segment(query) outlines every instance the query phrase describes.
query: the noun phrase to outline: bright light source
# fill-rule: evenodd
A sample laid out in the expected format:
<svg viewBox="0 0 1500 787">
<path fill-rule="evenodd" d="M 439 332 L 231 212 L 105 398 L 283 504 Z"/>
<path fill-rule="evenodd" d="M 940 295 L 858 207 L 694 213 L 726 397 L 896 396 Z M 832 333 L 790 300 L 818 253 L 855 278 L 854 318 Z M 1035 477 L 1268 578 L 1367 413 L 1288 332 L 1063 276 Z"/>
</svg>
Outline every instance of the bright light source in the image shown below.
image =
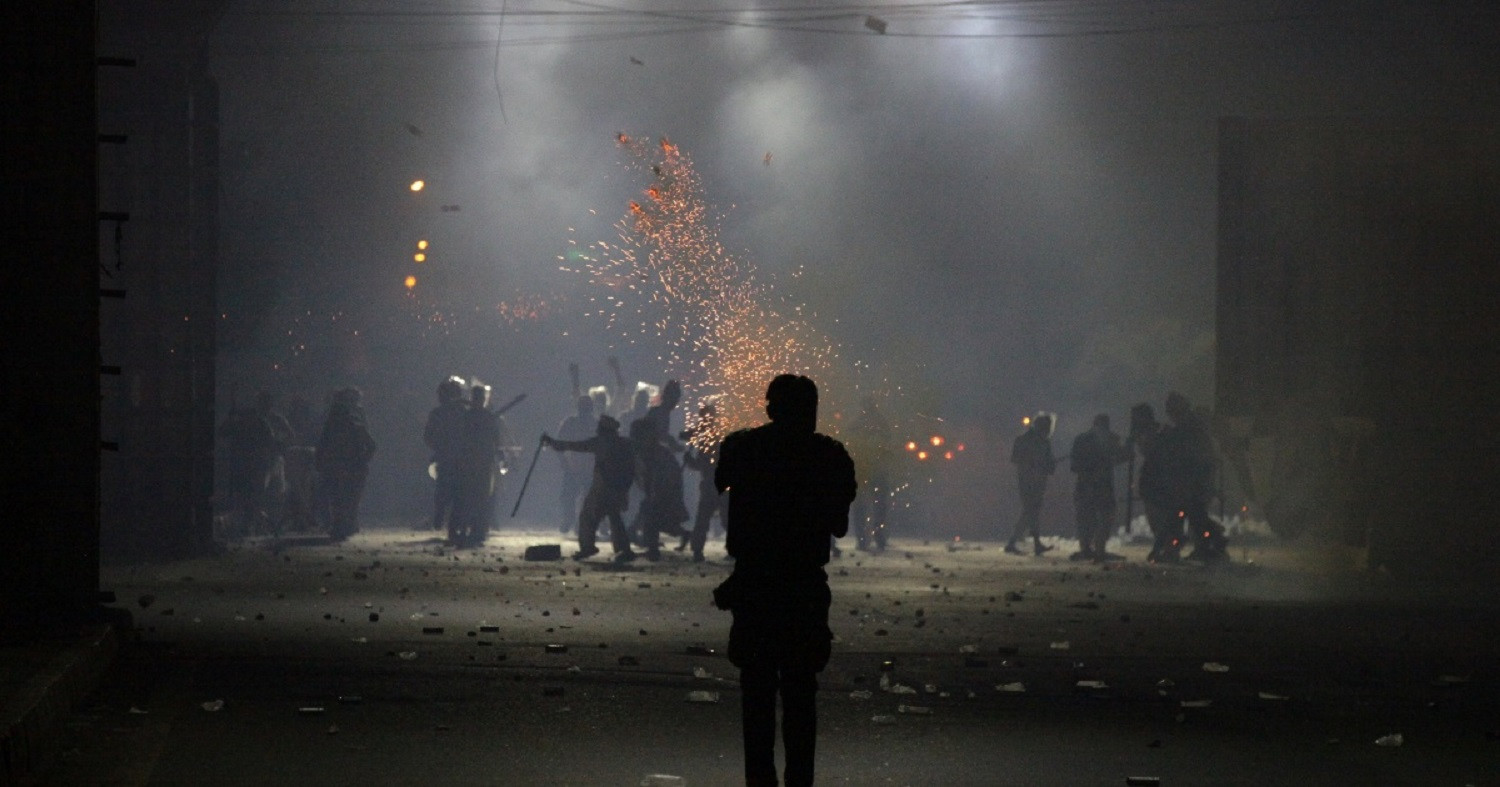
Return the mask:
<svg viewBox="0 0 1500 787">
<path fill-rule="evenodd" d="M 416 285 L 417 281 L 416 277 L 410 275 L 405 278 L 404 283 L 407 289 L 413 289 Z"/>
<path fill-rule="evenodd" d="M 928 453 L 925 451 L 920 451 L 916 454 L 919 461 L 925 461 L 928 457 Z"/>
<path fill-rule="evenodd" d="M 423 253 L 419 252 L 414 255 L 414 261 L 418 263 L 425 262 L 427 256 Z"/>
<path fill-rule="evenodd" d="M 1031 418 L 1028 416 L 1022 418 L 1022 425 L 1029 426 L 1031 422 Z"/>
<path fill-rule="evenodd" d="M 425 187 L 425 182 L 419 179 L 412 182 L 409 189 L 413 192 L 421 192 Z"/>
<path fill-rule="evenodd" d="M 428 248 L 428 241 L 424 240 L 419 240 L 417 243 L 417 248 L 420 250 L 424 250 Z"/>
<path fill-rule="evenodd" d="M 943 437 L 934 435 L 930 439 L 931 444 L 935 447 L 938 447 L 942 445 L 944 441 Z"/>
<path fill-rule="evenodd" d="M 905 447 L 907 451 L 915 451 L 917 447 L 916 441 L 909 441 Z"/>
<path fill-rule="evenodd" d="M 944 460 L 951 460 L 954 458 L 954 454 L 951 450 L 944 453 Z"/>
</svg>

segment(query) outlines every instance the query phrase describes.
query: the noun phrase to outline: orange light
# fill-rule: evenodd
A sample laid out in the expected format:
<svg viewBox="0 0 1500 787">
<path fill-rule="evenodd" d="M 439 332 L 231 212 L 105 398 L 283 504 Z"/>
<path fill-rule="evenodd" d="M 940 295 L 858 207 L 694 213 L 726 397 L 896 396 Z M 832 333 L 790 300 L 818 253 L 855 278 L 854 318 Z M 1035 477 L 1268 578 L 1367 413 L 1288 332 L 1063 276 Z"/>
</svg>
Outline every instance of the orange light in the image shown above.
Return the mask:
<svg viewBox="0 0 1500 787">
<path fill-rule="evenodd" d="M 1029 426 L 1031 422 L 1031 419 L 1028 415 L 1027 417 L 1023 417 L 1022 422 L 1023 425 Z"/>
<path fill-rule="evenodd" d="M 411 289 L 416 286 L 417 280 L 415 276 L 410 275 L 405 278 L 404 283 L 407 289 Z"/>
<path fill-rule="evenodd" d="M 412 182 L 409 187 L 412 192 L 421 192 L 425 187 L 425 182 L 419 179 Z"/>
<path fill-rule="evenodd" d="M 920 451 L 916 454 L 919 461 L 925 461 L 928 457 L 928 453 L 925 451 Z"/>
<path fill-rule="evenodd" d="M 428 248 L 428 241 L 424 240 L 419 240 L 417 243 L 417 248 L 420 250 L 424 250 Z"/>
<path fill-rule="evenodd" d="M 617 133 L 617 141 L 621 144 L 628 144 L 630 141 L 629 137 L 624 133 Z"/>
<path fill-rule="evenodd" d="M 944 453 L 944 460 L 951 460 L 954 458 L 954 454 L 951 450 Z"/>
<path fill-rule="evenodd" d="M 1178 518 L 1184 518 L 1185 516 L 1185 512 L 1180 510 L 1177 514 Z"/>
<path fill-rule="evenodd" d="M 936 447 L 943 445 L 944 439 L 940 436 L 935 436 L 930 437 L 930 441 L 933 446 Z"/>
<path fill-rule="evenodd" d="M 962 452 L 966 450 L 966 447 L 964 443 L 959 443 L 957 446 L 957 451 Z"/>
<path fill-rule="evenodd" d="M 423 253 L 419 252 L 414 255 L 414 261 L 418 263 L 425 262 L 427 256 Z"/>
<path fill-rule="evenodd" d="M 909 441 L 905 447 L 907 451 L 915 451 L 917 447 L 917 443 L 913 441 Z"/>
</svg>

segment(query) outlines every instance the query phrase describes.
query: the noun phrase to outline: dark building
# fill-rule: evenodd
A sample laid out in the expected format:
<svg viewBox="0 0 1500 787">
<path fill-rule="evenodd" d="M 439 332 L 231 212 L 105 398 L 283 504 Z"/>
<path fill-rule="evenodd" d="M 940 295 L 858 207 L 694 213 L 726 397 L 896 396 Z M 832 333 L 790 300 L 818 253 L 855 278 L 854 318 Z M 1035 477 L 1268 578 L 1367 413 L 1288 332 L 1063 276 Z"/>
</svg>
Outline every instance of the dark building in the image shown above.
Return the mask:
<svg viewBox="0 0 1500 787">
<path fill-rule="evenodd" d="M 1500 432 L 1500 300 L 1500 122 L 1439 119 L 1367 120 L 1324 118 L 1284 120 L 1225 119 L 1220 124 L 1217 413 L 1237 421 L 1248 444 L 1255 494 L 1275 528 L 1289 534 L 1320 530 L 1368 548 L 1371 566 L 1421 571 L 1500 566 L 1496 488 L 1500 471 L 1494 436 Z"/>
</svg>

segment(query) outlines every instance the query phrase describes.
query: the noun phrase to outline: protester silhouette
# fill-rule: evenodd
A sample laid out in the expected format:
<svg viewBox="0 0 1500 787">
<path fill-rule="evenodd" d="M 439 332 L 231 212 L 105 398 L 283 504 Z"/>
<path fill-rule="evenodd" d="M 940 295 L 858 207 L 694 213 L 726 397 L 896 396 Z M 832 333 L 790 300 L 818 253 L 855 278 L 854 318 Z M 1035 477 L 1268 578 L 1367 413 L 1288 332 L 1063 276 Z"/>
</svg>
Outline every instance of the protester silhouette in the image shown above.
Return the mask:
<svg viewBox="0 0 1500 787">
<path fill-rule="evenodd" d="M 816 734 L 816 676 L 829 661 L 832 634 L 827 622 L 831 598 L 825 566 L 830 559 L 830 538 L 847 534 L 849 508 L 857 489 L 853 462 L 840 442 L 815 432 L 818 396 L 816 383 L 804 376 L 781 375 L 772 380 L 766 392 L 768 424 L 730 434 L 721 445 L 714 478 L 718 491 L 728 493 L 727 551 L 735 560 L 734 574 L 714 591 L 716 605 L 734 614 L 727 657 L 740 671 L 746 785 L 777 785 L 774 750 L 777 696 L 781 699 L 786 784 L 792 787 L 813 784 Z"/>
</svg>

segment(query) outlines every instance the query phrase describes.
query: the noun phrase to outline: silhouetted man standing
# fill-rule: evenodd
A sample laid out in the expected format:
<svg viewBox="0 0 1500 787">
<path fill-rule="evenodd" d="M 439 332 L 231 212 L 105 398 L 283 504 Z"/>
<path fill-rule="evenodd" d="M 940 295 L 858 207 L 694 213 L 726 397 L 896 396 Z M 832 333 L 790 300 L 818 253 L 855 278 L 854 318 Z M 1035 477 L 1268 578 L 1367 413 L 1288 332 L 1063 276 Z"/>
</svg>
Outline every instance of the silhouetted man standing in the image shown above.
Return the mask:
<svg viewBox="0 0 1500 787">
<path fill-rule="evenodd" d="M 329 410 L 315 455 L 316 466 L 324 492 L 323 499 L 327 505 L 330 533 L 334 541 L 342 541 L 358 531 L 358 511 L 368 472 L 368 467 L 377 447 L 370 434 L 361 404 L 360 389 L 351 387 L 338 391 Z"/>
<path fill-rule="evenodd" d="M 722 443 L 714 480 L 719 492 L 728 492 L 727 551 L 736 561 L 733 575 L 714 592 L 716 605 L 733 612 L 728 657 L 740 670 L 746 785 L 776 785 L 775 743 L 777 695 L 781 697 L 783 739 L 786 751 L 785 782 L 790 787 L 813 784 L 816 734 L 816 676 L 829 660 L 832 635 L 827 623 L 831 597 L 824 568 L 830 557 L 830 538 L 847 534 L 849 508 L 857 489 L 853 463 L 838 440 L 816 433 L 818 391 L 811 378 L 787 374 L 776 377 L 766 389 L 766 411 L 771 423 L 730 434 Z"/>
<path fill-rule="evenodd" d="M 1042 544 L 1039 535 L 1041 510 L 1049 476 L 1055 471 L 1056 463 L 1052 451 L 1050 439 L 1055 421 L 1049 413 L 1040 413 L 1031 419 L 1028 430 L 1014 440 L 1010 461 L 1016 466 L 1019 494 L 1022 505 L 1022 512 L 1004 552 L 1012 554 L 1022 554 L 1016 543 L 1029 532 L 1033 540 L 1034 554 L 1041 555 L 1053 547 Z"/>
<path fill-rule="evenodd" d="M 1070 450 L 1071 469 L 1076 475 L 1074 494 L 1079 551 L 1070 559 L 1102 561 L 1120 558 L 1107 552 L 1106 545 L 1113 530 L 1116 511 L 1114 488 L 1115 466 L 1129 459 L 1128 449 L 1122 446 L 1119 436 L 1110 429 L 1110 420 L 1107 414 L 1095 415 L 1092 428 L 1076 437 Z"/>
</svg>

